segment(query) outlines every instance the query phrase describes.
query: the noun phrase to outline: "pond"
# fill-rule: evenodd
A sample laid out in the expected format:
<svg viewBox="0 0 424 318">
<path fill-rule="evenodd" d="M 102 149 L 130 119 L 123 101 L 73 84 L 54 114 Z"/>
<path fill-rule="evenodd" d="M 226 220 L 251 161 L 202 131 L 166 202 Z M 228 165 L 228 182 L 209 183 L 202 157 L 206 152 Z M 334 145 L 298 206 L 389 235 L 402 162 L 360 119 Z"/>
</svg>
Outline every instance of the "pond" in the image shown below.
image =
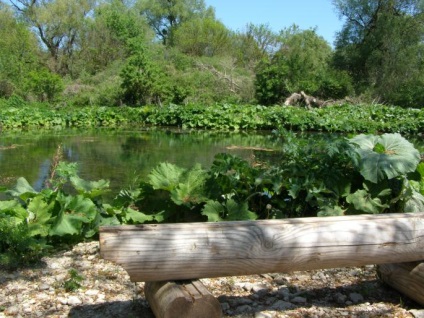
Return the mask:
<svg viewBox="0 0 424 318">
<path fill-rule="evenodd" d="M 1 132 L 0 139 L 0 185 L 9 188 L 14 186 L 18 177 L 25 177 L 36 190 L 40 190 L 49 177 L 51 165 L 58 152 L 65 161 L 79 163 L 79 176 L 86 180 L 93 181 L 104 179 L 109 180 L 113 196 L 117 194 L 119 190 L 135 184 L 136 180 L 144 177 L 161 162 L 169 162 L 188 169 L 196 163 L 200 163 L 205 168 L 209 168 L 216 154 L 225 152 L 239 156 L 252 162 L 259 160 L 275 161 L 280 157 L 278 152 L 282 147 L 282 141 L 269 132 L 239 132 L 189 131 L 174 129 L 152 129 L 148 130 L 112 129 L 101 129 L 87 130 L 64 129 L 60 130 L 9 132 Z M 406 137 L 423 153 L 424 144 L 421 138 Z M 315 138 L 318 134 L 297 135 L 297 138 Z"/>
<path fill-rule="evenodd" d="M 143 178 L 155 167 L 161 162 L 169 162 L 189 169 L 196 163 L 200 163 L 204 168 L 208 168 L 212 163 L 215 155 L 222 152 L 234 154 L 253 161 L 255 154 L 260 149 L 277 149 L 279 142 L 270 132 L 265 133 L 257 132 L 246 133 L 199 131 L 184 131 L 175 129 L 161 130 L 157 129 L 151 130 L 100 129 L 87 131 L 66 129 L 57 131 L 51 131 L 2 132 L 0 143 L 0 186 L 13 187 L 18 177 L 25 177 L 36 190 L 40 190 L 43 186 L 50 173 L 50 168 L 55 156 L 59 153 L 65 161 L 78 163 L 80 178 L 92 181 L 105 179 L 110 181 L 112 192 L 116 194 L 119 190 L 132 184 L 138 178 Z"/>
</svg>

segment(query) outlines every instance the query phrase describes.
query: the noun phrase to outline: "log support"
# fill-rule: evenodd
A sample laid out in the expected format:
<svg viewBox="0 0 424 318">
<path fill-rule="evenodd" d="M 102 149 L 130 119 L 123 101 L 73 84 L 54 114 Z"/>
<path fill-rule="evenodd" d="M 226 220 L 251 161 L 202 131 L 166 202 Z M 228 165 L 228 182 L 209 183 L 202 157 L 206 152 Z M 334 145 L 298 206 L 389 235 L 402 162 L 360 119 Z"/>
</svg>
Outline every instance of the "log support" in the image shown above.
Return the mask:
<svg viewBox="0 0 424 318">
<path fill-rule="evenodd" d="M 222 310 L 219 302 L 207 289 L 199 280 L 192 280 L 190 281 L 151 282 L 146 282 L 145 287 L 145 295 L 156 318 L 202 318 L 207 317 L 214 318 L 218 318 L 222 317 Z"/>
<path fill-rule="evenodd" d="M 407 296 L 421 305 L 424 306 L 424 262 L 410 262 L 408 263 L 403 263 L 383 264 L 378 266 L 378 273 L 380 278 L 389 285 Z"/>
</svg>

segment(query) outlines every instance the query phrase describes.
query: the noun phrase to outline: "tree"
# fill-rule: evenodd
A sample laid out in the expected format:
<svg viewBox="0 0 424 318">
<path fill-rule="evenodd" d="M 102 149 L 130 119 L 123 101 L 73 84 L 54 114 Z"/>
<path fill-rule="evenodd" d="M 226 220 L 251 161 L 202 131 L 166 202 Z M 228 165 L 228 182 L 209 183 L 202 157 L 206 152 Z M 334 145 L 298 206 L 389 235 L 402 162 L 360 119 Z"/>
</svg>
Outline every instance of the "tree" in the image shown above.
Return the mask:
<svg viewBox="0 0 424 318">
<path fill-rule="evenodd" d="M 153 39 L 153 33 L 144 18 L 139 15 L 133 7 L 128 7 L 120 0 L 113 0 L 106 3 L 102 3 L 95 8 L 93 19 L 88 20 L 86 31 L 81 38 L 81 47 L 78 53 L 78 68 L 92 74 L 103 70 L 115 61 L 124 60 L 129 53 L 128 46 L 128 40 L 136 38 L 143 42 Z"/>
<path fill-rule="evenodd" d="M 96 0 L 76 0 L 72 1 L 64 0 L 9 0 L 9 1 L 22 18 L 30 24 L 37 34 L 38 38 L 45 47 L 51 58 L 50 68 L 54 71 L 63 74 L 69 74 L 69 66 L 72 62 L 75 51 L 80 48 L 80 43 L 81 35 L 85 27 L 85 24 L 96 4 Z"/>
<path fill-rule="evenodd" d="M 202 18 L 195 18 L 182 23 L 174 32 L 173 39 L 174 46 L 178 48 L 185 53 L 194 56 L 211 56 L 222 55 L 226 53 L 230 50 L 230 32 L 222 23 L 214 19 L 210 18 L 200 19 Z"/>
<path fill-rule="evenodd" d="M 258 62 L 264 58 L 271 56 L 278 48 L 279 41 L 278 40 L 278 34 L 274 32 L 270 29 L 269 25 L 263 24 L 256 25 L 252 23 L 246 25 L 245 31 L 237 32 L 234 36 L 233 40 L 235 49 L 234 49 L 239 65 L 250 69 L 254 69 Z"/>
<path fill-rule="evenodd" d="M 423 81 L 423 51 L 424 19 L 422 0 L 332 0 L 341 17 L 345 17 L 345 24 L 337 36 L 334 63 L 337 68 L 348 71 L 357 83 L 356 88 L 359 93 L 369 92 L 373 98 L 377 98 L 386 102 L 394 102 L 395 96 L 399 97 L 399 92 L 405 87 L 413 83 Z M 406 98 L 410 99 L 409 92 Z"/>
<path fill-rule="evenodd" d="M 163 102 L 167 102 L 170 98 L 172 101 L 172 96 L 171 88 L 167 83 L 165 74 L 156 63 L 154 63 L 145 45 L 136 38 L 129 40 L 130 55 L 127 59 L 126 64 L 122 70 L 120 75 L 122 79 L 123 101 L 130 105 L 160 104 Z"/>
<path fill-rule="evenodd" d="M 327 42 L 321 37 L 317 35 L 314 29 L 304 30 L 300 30 L 296 25 L 281 32 L 281 47 L 271 58 L 260 63 L 257 68 L 256 79 L 256 97 L 260 103 L 269 104 L 274 104 L 280 102 L 292 93 L 303 91 L 312 95 L 319 91 L 323 76 L 327 73 L 329 60 L 331 56 L 331 48 Z"/>
<path fill-rule="evenodd" d="M 137 6 L 143 16 L 145 16 L 149 24 L 153 29 L 157 37 L 161 40 L 163 44 L 169 45 L 173 44 L 172 39 L 173 33 L 181 23 L 188 21 L 195 18 L 215 18 L 214 10 L 210 7 L 207 8 L 204 0 L 139 0 L 136 6 Z"/>
<path fill-rule="evenodd" d="M 22 21 L 17 21 L 9 7 L 0 2 L 0 97 L 8 97 L 13 94 L 23 94 L 22 87 L 22 83 L 32 68 L 36 67 L 39 62 L 39 49 L 37 44 L 37 40 Z"/>
</svg>

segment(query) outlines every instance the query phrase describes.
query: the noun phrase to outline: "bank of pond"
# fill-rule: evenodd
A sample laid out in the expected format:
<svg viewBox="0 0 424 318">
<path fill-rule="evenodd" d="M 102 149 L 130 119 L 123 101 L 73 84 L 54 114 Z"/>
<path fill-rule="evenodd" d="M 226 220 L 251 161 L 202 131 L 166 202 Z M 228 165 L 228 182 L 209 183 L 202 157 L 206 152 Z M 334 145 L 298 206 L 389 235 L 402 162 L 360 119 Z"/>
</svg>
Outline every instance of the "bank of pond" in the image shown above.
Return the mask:
<svg viewBox="0 0 424 318">
<path fill-rule="evenodd" d="M 367 113 L 366 120 L 374 133 L 353 133 L 348 131 L 320 132 L 319 128 L 293 131 L 293 127 L 313 127 L 304 120 L 309 117 L 311 123 L 324 123 L 324 117 L 318 117 L 327 108 L 310 110 L 280 107 L 273 110 L 261 106 L 241 107 L 220 106 L 206 111 L 191 107 L 170 106 L 165 109 L 139 108 L 97 108 L 68 112 L 64 109 L 33 109 L 24 116 L 25 108 L 9 107 L 10 117 L 1 116 L 2 124 L 13 118 L 26 117 L 26 125 L 11 130 L 4 126 L 0 141 L 0 234 L 0 266 L 12 266 L 36 260 L 50 246 L 96 238 L 99 226 L 106 225 L 199 221 L 225 221 L 347 215 L 368 213 L 409 212 L 424 211 L 424 173 L 421 111 L 370 105 L 362 109 L 342 106 L 333 108 L 333 117 L 326 116 L 332 128 L 338 119 L 342 128 L 349 124 L 365 127 L 365 121 L 357 123 L 353 120 L 358 113 Z M 280 120 L 277 127 L 258 125 L 255 130 L 224 126 L 230 121 L 263 123 L 272 113 Z M 222 120 L 223 129 L 189 129 L 189 123 L 207 114 L 215 114 L 207 120 Z M 62 114 L 67 114 L 66 124 L 46 125 L 44 120 L 56 118 L 59 123 Z M 403 127 L 402 134 L 395 131 L 384 132 L 390 117 L 393 127 Z M 292 123 L 281 119 L 284 112 L 290 113 Z M 69 122 L 80 122 L 83 114 L 86 121 L 79 128 Z M 33 114 L 39 114 L 39 124 L 28 124 L 36 118 Z M 49 117 L 42 115 L 44 111 L 61 115 Z M 143 112 L 151 114 L 137 124 Z M 108 126 L 98 121 L 100 117 L 109 120 Z M 156 128 L 163 123 L 171 125 L 167 128 Z M 218 114 L 225 111 L 227 115 L 220 119 Z M 295 114 L 302 114 L 297 124 Z M 412 118 L 416 129 L 411 129 Z M 263 132 L 258 127 L 270 128 Z"/>
</svg>

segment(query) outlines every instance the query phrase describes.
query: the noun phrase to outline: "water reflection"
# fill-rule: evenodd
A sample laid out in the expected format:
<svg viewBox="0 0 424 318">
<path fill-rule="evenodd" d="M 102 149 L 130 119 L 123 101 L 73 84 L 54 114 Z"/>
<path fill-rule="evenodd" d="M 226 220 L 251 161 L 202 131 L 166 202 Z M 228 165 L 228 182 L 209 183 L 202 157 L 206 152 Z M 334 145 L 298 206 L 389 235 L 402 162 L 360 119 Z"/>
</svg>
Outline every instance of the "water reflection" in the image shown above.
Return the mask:
<svg viewBox="0 0 424 318">
<path fill-rule="evenodd" d="M 131 184 L 136 176 L 144 177 L 159 163 L 165 161 L 189 168 L 198 162 L 205 168 L 210 166 L 216 153 L 229 152 L 247 159 L 251 157 L 254 152 L 253 147 L 262 148 L 278 149 L 278 141 L 269 133 L 231 133 L 196 131 L 191 132 L 166 130 L 139 131 L 104 129 L 88 131 L 68 130 L 56 131 L 8 133 L 3 134 L 0 143 L 0 185 L 10 187 L 14 185 L 17 178 L 23 176 L 38 190 L 42 188 L 49 175 L 51 163 L 59 148 L 64 160 L 79 163 L 81 177 L 87 180 L 109 179 L 113 192 Z"/>
</svg>

